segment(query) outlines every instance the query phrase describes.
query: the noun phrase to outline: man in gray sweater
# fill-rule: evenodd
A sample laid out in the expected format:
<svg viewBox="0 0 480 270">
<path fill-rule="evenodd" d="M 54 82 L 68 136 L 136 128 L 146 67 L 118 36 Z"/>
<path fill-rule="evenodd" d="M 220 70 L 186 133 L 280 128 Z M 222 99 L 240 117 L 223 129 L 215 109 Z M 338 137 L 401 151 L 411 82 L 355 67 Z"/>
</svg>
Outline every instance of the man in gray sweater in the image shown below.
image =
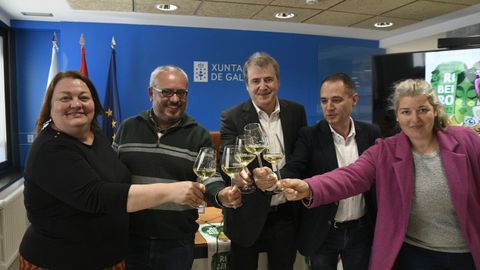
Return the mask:
<svg viewBox="0 0 480 270">
<path fill-rule="evenodd" d="M 181 68 L 173 66 L 162 66 L 157 68 L 152 72 L 148 92 L 152 104 L 152 108 L 126 120 L 121 125 L 115 137 L 114 145 L 119 157 L 129 169 L 132 175 L 132 182 L 137 184 L 144 183 L 170 183 L 178 181 L 196 181 L 196 177 L 192 169 L 197 154 L 201 147 L 213 146 L 207 130 L 185 113 L 188 92 L 187 88 L 188 78 L 185 72 Z M 198 216 L 197 205 L 188 206 L 173 204 L 164 204 L 156 207 L 131 214 L 130 219 L 129 254 L 126 261 L 127 269 L 180 269 L 190 270 L 192 266 L 194 257 L 194 237 L 198 227 L 196 220 Z M 204 181 L 206 187 L 205 198 L 216 207 L 231 206 L 237 206 L 241 204 L 241 195 L 238 189 L 227 188 L 219 174 Z"/>
</svg>

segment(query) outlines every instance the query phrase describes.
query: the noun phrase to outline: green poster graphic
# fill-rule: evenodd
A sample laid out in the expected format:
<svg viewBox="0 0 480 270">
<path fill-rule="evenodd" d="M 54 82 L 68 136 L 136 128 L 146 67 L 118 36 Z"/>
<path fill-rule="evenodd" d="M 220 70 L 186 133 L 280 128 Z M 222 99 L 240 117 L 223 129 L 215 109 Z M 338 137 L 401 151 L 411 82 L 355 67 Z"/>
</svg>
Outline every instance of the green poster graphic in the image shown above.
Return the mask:
<svg viewBox="0 0 480 270">
<path fill-rule="evenodd" d="M 480 117 L 476 115 L 480 102 L 476 92 L 475 85 L 476 74 L 478 71 L 475 65 L 470 69 L 463 61 L 447 61 L 439 64 L 431 73 L 431 84 L 436 93 L 439 100 L 443 105 L 446 113 L 449 117 L 450 124 L 467 126 L 474 129 L 478 132 L 480 132 Z"/>
<path fill-rule="evenodd" d="M 229 248 L 226 250 L 219 247 L 218 243 L 228 241 L 228 239 L 225 235 L 223 231 L 223 226 L 221 225 L 208 224 L 200 227 L 200 231 L 207 241 L 208 242 L 212 242 L 216 247 L 213 248 L 211 255 L 210 268 L 208 269 L 215 270 L 228 270 L 230 262 L 230 255 Z"/>
<path fill-rule="evenodd" d="M 211 269 L 218 270 L 227 270 L 229 269 L 228 265 L 229 267 L 230 252 L 216 252 L 212 257 L 211 265 Z"/>
</svg>

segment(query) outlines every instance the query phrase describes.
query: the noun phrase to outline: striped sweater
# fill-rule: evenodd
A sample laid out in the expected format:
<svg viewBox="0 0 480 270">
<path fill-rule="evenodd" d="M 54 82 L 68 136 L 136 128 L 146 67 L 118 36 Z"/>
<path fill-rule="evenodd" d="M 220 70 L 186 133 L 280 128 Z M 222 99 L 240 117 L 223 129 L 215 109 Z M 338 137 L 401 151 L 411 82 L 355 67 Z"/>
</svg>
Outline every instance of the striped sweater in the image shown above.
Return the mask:
<svg viewBox="0 0 480 270">
<path fill-rule="evenodd" d="M 157 126 L 150 116 L 152 112 L 148 110 L 126 120 L 120 126 L 114 140 L 113 146 L 120 159 L 128 168 L 132 175 L 132 183 L 137 184 L 162 183 L 171 183 L 179 181 L 197 181 L 192 169 L 197 153 L 201 147 L 213 146 L 207 130 L 186 114 L 182 118 L 178 124 L 164 131 L 161 137 L 157 136 Z M 162 239 L 178 239 L 193 240 L 195 233 L 198 228 L 196 221 L 198 214 L 197 210 L 189 206 L 169 203 L 130 214 L 130 233 L 143 237 L 152 237 Z M 219 190 L 226 186 L 219 175 L 208 179 L 205 183 L 207 190 L 205 194 L 208 201 L 215 206 L 220 207 L 216 202 L 215 197 Z"/>
</svg>

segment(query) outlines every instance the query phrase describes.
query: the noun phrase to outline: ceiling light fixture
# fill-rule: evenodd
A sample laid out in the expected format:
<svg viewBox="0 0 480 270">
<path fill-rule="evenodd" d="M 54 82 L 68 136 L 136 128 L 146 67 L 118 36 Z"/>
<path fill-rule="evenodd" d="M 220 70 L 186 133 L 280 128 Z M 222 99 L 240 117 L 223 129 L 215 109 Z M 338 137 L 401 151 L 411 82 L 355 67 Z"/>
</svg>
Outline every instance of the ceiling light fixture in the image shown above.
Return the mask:
<svg viewBox="0 0 480 270">
<path fill-rule="evenodd" d="M 295 17 L 295 13 L 291 12 L 278 12 L 274 14 L 275 17 L 281 19 L 289 19 Z"/>
<path fill-rule="evenodd" d="M 178 6 L 174 4 L 160 4 L 156 5 L 156 8 L 162 11 L 174 11 L 178 9 Z"/>
<path fill-rule="evenodd" d="M 22 12 L 20 13 L 25 16 L 29 16 L 46 17 L 53 17 L 53 14 L 51 13 L 35 12 Z"/>
<path fill-rule="evenodd" d="M 384 21 L 382 22 L 378 22 L 374 24 L 375 27 L 380 28 L 385 28 L 390 27 L 394 25 L 393 22 L 388 21 Z"/>
</svg>

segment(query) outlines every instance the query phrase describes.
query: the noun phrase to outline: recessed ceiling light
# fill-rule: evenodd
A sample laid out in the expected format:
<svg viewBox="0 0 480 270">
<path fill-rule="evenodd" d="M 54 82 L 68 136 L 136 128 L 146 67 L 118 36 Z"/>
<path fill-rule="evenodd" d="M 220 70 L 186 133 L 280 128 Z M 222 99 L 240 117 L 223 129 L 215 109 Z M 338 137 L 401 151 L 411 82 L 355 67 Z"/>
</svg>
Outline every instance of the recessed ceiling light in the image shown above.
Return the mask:
<svg viewBox="0 0 480 270">
<path fill-rule="evenodd" d="M 375 27 L 380 28 L 385 28 L 390 27 L 394 25 L 393 22 L 387 21 L 383 21 L 385 22 L 378 22 L 374 24 Z"/>
<path fill-rule="evenodd" d="M 22 12 L 20 13 L 24 15 L 25 16 L 31 16 L 48 17 L 53 17 L 53 14 L 51 13 L 34 12 Z"/>
<path fill-rule="evenodd" d="M 274 14 L 275 17 L 281 19 L 289 19 L 295 17 L 295 13 L 291 12 L 279 12 Z"/>
<path fill-rule="evenodd" d="M 178 9 L 178 6 L 174 4 L 159 4 L 155 7 L 158 9 L 162 11 L 173 11 Z"/>
</svg>

